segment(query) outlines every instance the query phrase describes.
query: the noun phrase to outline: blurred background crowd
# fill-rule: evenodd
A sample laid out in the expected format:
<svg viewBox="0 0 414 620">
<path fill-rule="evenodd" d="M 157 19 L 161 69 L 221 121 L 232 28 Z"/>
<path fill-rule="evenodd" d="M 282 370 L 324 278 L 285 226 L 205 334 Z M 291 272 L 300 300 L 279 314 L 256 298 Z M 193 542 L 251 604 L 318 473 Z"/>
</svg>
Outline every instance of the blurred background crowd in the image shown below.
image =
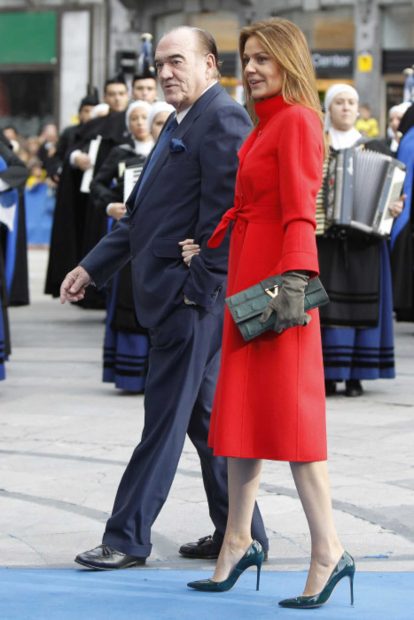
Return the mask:
<svg viewBox="0 0 414 620">
<path fill-rule="evenodd" d="M 398 213 L 397 235 L 384 245 L 392 270 L 395 318 L 414 322 L 412 174 L 414 147 L 412 141 L 414 86 L 413 3 L 366 0 L 359 2 L 298 2 L 289 9 L 281 2 L 194 2 L 192 13 L 178 2 L 176 12 L 167 11 L 164 3 L 110 1 L 87 8 L 67 8 L 65 1 L 52 8 L 46 2 L 34 12 L 30 6 L 12 12 L 0 1 L 0 246 L 0 379 L 5 377 L 4 363 L 12 349 L 6 307 L 29 304 L 27 247 L 50 248 L 44 293 L 57 298 L 62 279 L 125 213 L 125 200 L 172 109 L 163 101 L 154 70 L 152 35 L 143 33 L 150 26 L 156 40 L 163 31 L 181 24 L 208 28 L 217 39 L 221 60 L 222 85 L 243 105 L 237 46 L 238 31 L 241 24 L 277 13 L 295 21 L 306 33 L 311 49 L 322 104 L 334 84 L 354 85 L 358 97 L 342 104 L 348 120 L 342 131 L 371 145 L 374 150 L 402 160 L 407 167 L 403 216 Z M 91 287 L 81 305 L 85 309 L 106 309 L 103 355 L 103 380 L 112 382 L 121 389 L 140 394 L 144 389 L 148 348 L 148 335 L 135 316 L 129 282 L 130 276 L 127 265 L 104 292 Z M 362 394 L 361 379 L 388 378 L 395 376 L 392 338 L 382 342 L 384 328 L 379 327 L 382 335 L 374 344 L 381 352 L 376 362 L 364 360 L 352 367 L 359 355 L 355 337 L 341 343 L 326 332 L 324 355 L 328 394 L 336 392 L 336 382 L 347 381 L 347 396 Z M 356 346 L 353 362 L 344 362 L 344 351 Z M 386 292 L 391 309 L 388 323 L 392 322 L 392 292 Z M 340 253 L 346 256 L 352 243 L 348 240 Z M 376 309 L 381 295 L 376 291 Z"/>
</svg>

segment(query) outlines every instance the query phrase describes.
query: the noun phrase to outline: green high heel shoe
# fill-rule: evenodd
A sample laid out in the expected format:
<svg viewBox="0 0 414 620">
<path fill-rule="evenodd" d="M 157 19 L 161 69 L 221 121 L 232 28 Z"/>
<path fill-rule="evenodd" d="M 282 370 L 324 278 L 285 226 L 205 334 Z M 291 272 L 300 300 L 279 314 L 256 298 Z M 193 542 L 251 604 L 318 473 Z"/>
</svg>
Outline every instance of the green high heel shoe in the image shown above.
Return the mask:
<svg viewBox="0 0 414 620">
<path fill-rule="evenodd" d="M 261 545 L 258 541 L 253 541 L 243 556 L 232 570 L 229 575 L 225 580 L 219 582 L 208 579 L 194 581 L 187 584 L 188 587 L 201 591 L 208 592 L 223 592 L 231 589 L 235 584 L 242 573 L 251 566 L 257 566 L 257 575 L 256 590 L 259 590 L 260 580 L 260 573 L 262 564 L 264 557 L 264 553 Z"/>
<path fill-rule="evenodd" d="M 338 563 L 333 570 L 327 582 L 322 591 L 317 594 L 308 596 L 303 595 L 298 597 L 281 600 L 278 605 L 286 608 L 307 609 L 319 607 L 327 602 L 335 587 L 343 577 L 348 577 L 350 581 L 350 588 L 351 606 L 354 602 L 353 585 L 355 570 L 355 563 L 352 557 L 345 551 L 341 557 Z"/>
</svg>

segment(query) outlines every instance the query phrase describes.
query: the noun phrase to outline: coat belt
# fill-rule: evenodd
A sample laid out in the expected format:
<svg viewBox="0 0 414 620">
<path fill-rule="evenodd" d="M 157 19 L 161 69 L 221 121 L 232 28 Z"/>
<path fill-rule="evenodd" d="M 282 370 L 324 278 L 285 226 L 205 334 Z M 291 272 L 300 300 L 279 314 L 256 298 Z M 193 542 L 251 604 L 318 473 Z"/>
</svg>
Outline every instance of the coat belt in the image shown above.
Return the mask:
<svg viewBox="0 0 414 620">
<path fill-rule="evenodd" d="M 220 246 L 224 239 L 229 226 L 233 222 L 238 218 L 253 223 L 269 223 L 279 221 L 276 217 L 276 211 L 273 204 L 256 202 L 258 203 L 237 204 L 226 212 L 222 217 L 207 243 L 208 248 L 216 248 Z M 262 209 L 256 207 L 270 207 L 271 215 L 267 211 L 268 217 L 263 213 Z"/>
<path fill-rule="evenodd" d="M 227 211 L 223 216 L 208 241 L 206 245 L 210 248 L 216 248 L 220 246 L 224 239 L 228 228 L 231 222 L 236 220 L 238 216 L 241 209 L 241 205 L 236 205 Z"/>
</svg>

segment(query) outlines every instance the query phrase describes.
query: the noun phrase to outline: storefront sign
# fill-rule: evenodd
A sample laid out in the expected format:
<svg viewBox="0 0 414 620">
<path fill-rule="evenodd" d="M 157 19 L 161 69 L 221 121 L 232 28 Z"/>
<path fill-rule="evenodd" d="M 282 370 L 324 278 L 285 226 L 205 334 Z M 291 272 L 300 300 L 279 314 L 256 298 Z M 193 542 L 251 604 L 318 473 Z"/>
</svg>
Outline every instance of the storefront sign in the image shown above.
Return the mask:
<svg viewBox="0 0 414 620">
<path fill-rule="evenodd" d="M 312 53 L 312 58 L 317 77 L 333 78 L 338 77 L 352 77 L 353 71 L 353 52 L 345 50 L 314 50 Z"/>
</svg>

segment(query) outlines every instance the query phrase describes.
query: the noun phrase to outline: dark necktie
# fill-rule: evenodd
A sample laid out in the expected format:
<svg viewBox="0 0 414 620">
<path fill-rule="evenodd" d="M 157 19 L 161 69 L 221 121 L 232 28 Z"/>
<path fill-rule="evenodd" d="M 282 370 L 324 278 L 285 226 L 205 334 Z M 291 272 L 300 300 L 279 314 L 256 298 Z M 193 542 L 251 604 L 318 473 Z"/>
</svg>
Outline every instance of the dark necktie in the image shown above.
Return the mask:
<svg viewBox="0 0 414 620">
<path fill-rule="evenodd" d="M 153 150 L 148 163 L 140 178 L 140 185 L 135 198 L 135 204 L 137 203 L 139 196 L 144 185 L 156 163 L 158 159 L 166 147 L 172 133 L 178 126 L 177 120 L 175 116 L 168 123 L 165 129 L 160 136 Z"/>
</svg>

